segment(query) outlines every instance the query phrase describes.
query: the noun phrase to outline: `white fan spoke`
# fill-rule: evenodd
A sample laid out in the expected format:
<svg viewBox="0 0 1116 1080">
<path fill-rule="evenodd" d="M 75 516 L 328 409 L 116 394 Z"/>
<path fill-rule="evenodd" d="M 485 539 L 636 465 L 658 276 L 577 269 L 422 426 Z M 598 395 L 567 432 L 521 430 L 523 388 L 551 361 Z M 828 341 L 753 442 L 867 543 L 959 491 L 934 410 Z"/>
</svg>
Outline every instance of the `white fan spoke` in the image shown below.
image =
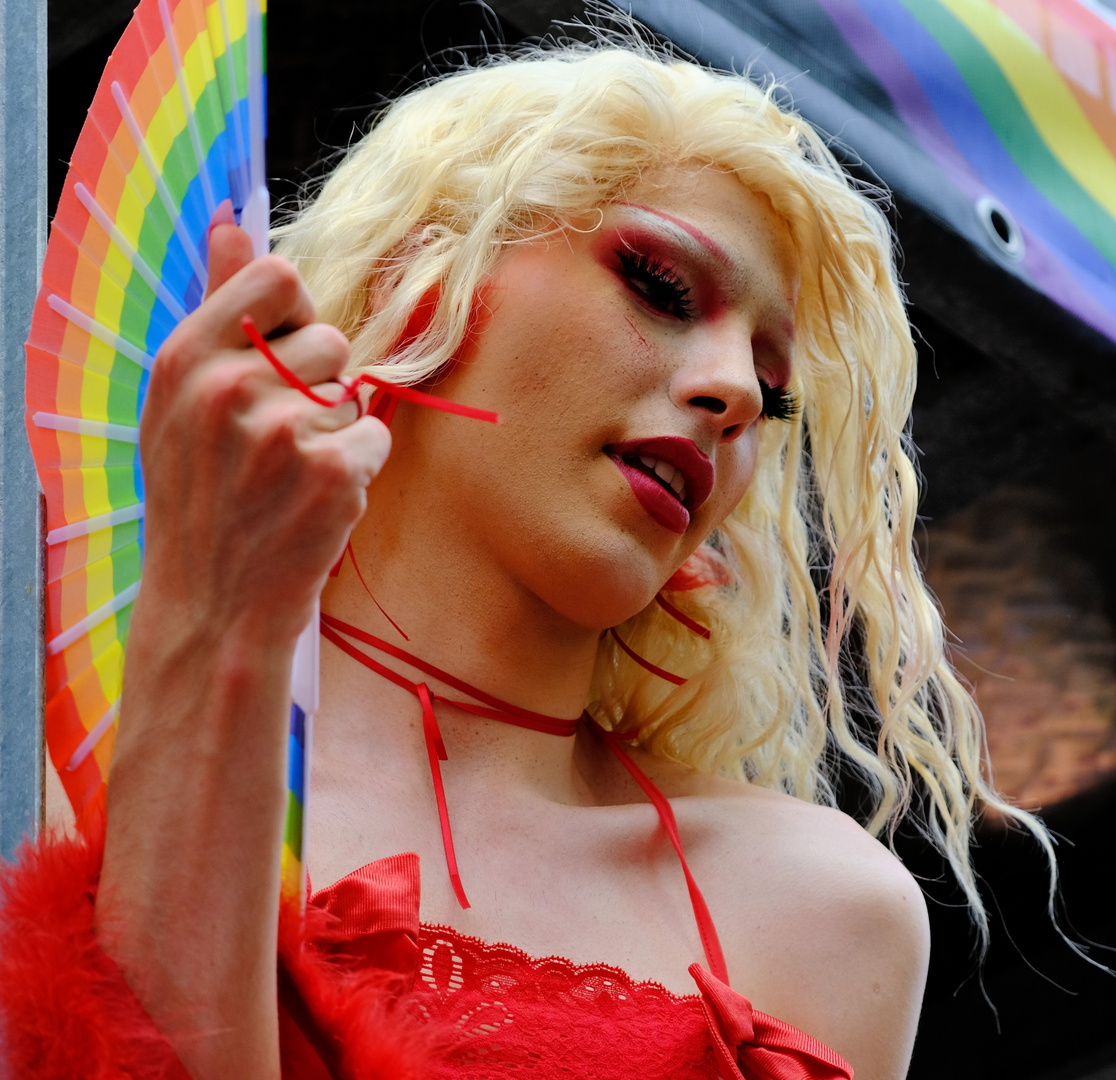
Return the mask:
<svg viewBox="0 0 1116 1080">
<path fill-rule="evenodd" d="M 154 183 L 158 195 L 188 258 L 203 287 L 207 285 L 207 272 L 197 247 L 183 224 L 180 212 L 175 206 L 146 140 L 140 129 L 119 82 L 112 81 L 111 91 L 128 131 L 143 162 Z"/>
<path fill-rule="evenodd" d="M 187 313 L 180 303 L 166 287 L 159 276 L 146 262 L 139 253 L 131 244 L 88 190 L 83 183 L 77 182 L 74 189 L 78 198 L 124 256 L 133 268 L 144 280 L 174 318 L 178 321 L 185 319 Z"/>
<path fill-rule="evenodd" d="M 119 335 L 55 294 L 50 293 L 47 300 L 50 307 L 68 321 L 77 326 L 150 372 L 154 363 L 154 359 Z"/>
<path fill-rule="evenodd" d="M 108 602 L 87 615 L 47 643 L 46 654 L 52 656 L 63 650 L 86 634 L 92 629 L 133 602 L 139 590 L 139 582 L 135 582 Z"/>
<path fill-rule="evenodd" d="M 118 700 L 111 704 L 109 708 L 93 727 L 75 750 L 66 766 L 67 771 L 71 772 L 77 769 L 111 728 L 119 715 L 120 709 L 120 704 Z"/>
<path fill-rule="evenodd" d="M 138 445 L 139 435 L 138 428 L 129 426 L 38 411 L 32 417 L 33 422 L 40 428 L 56 430 Z"/>
<path fill-rule="evenodd" d="M 131 506 L 114 510 L 50 530 L 46 537 L 48 545 L 62 543 L 79 536 L 88 535 L 121 524 L 142 519 L 145 512 L 145 502 L 140 502 Z"/>
<path fill-rule="evenodd" d="M 176 81 L 186 119 L 188 132 L 195 156 L 208 215 L 211 219 L 216 209 L 216 202 L 207 168 L 195 117 L 195 111 L 189 95 L 178 45 L 166 0 L 159 0 L 158 6 L 175 74 Z"/>
<path fill-rule="evenodd" d="M 265 126 L 263 92 L 263 46 L 262 13 L 259 0 L 249 0 L 247 7 L 247 44 L 250 159 L 251 187 L 242 221 L 252 240 L 255 256 L 268 253 L 269 195 L 266 180 L 264 162 Z"/>
<path fill-rule="evenodd" d="M 237 86 L 229 21 L 226 0 L 219 0 L 218 4 L 224 43 L 224 57 L 228 83 L 229 102 L 225 102 L 226 115 L 231 115 L 235 137 L 237 170 L 241 181 L 241 189 L 246 199 L 251 188 L 251 178 L 248 171 L 248 148 L 245 138 L 237 98 Z"/>
</svg>

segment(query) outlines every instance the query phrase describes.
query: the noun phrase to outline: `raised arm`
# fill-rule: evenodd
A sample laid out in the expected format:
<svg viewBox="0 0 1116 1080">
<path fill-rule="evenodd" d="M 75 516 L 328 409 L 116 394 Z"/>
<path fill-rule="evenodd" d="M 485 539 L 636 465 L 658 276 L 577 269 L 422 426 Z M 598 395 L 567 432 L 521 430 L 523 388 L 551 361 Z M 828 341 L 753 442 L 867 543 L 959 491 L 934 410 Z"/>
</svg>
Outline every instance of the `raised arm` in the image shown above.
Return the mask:
<svg viewBox="0 0 1116 1080">
<path fill-rule="evenodd" d="M 330 411 L 288 388 L 244 336 L 240 321 L 248 313 L 284 363 L 310 384 L 328 383 L 343 370 L 349 346 L 338 330 L 314 322 L 314 306 L 291 264 L 271 256 L 252 261 L 247 235 L 233 226 L 216 226 L 211 235 L 211 287 L 205 303 L 172 334 L 156 359 L 140 430 L 147 506 L 144 578 L 130 628 L 121 719 L 109 786 L 106 852 L 95 917 L 99 939 L 157 1025 L 166 1033 L 194 1080 L 275 1080 L 279 1075 L 275 982 L 281 839 L 286 802 L 285 762 L 290 664 L 297 636 L 310 617 L 314 599 L 365 506 L 365 488 L 386 460 L 391 438 L 378 420 L 357 418 L 352 403 Z"/>
</svg>

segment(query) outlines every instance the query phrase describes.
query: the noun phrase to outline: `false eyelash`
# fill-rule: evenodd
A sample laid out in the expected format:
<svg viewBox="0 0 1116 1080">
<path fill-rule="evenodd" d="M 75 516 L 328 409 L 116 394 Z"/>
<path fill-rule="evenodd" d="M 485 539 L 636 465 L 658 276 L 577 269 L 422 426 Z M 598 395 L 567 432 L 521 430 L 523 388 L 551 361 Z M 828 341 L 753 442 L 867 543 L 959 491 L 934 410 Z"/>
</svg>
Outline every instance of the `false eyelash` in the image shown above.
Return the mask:
<svg viewBox="0 0 1116 1080">
<path fill-rule="evenodd" d="M 786 386 L 772 387 L 760 382 L 762 402 L 761 415 L 767 419 L 775 419 L 783 421 L 791 421 L 798 415 L 800 404 L 794 392 Z"/>
<path fill-rule="evenodd" d="M 681 320 L 691 320 L 694 313 L 694 306 L 690 296 L 691 289 L 684 284 L 678 274 L 661 261 L 643 253 L 635 253 L 622 249 L 617 251 L 617 256 L 623 271 L 632 287 L 645 301 L 658 310 Z"/>
</svg>

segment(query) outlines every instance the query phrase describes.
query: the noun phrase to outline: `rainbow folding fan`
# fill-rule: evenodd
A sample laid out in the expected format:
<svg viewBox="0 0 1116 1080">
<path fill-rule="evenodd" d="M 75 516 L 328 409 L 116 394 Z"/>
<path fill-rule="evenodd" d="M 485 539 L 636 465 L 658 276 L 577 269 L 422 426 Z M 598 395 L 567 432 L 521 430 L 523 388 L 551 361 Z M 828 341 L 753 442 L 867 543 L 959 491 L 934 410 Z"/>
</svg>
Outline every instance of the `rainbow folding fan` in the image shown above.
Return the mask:
<svg viewBox="0 0 1116 1080">
<path fill-rule="evenodd" d="M 217 207 L 228 199 L 259 254 L 267 251 L 268 200 L 264 170 L 265 101 L 264 34 L 267 0 L 141 0 L 106 68 L 79 139 L 53 224 L 27 348 L 27 429 L 47 503 L 46 728 L 47 748 L 81 824 L 103 800 L 118 716 L 125 643 L 144 558 L 144 491 L 138 449 L 138 427 L 154 355 L 175 326 L 200 303 L 206 289 L 207 229 Z M 302 742 L 292 752 L 292 807 L 287 841 L 301 864 Z M 315 706 L 317 626 L 300 649 L 310 673 L 292 716 L 298 727 Z"/>
</svg>

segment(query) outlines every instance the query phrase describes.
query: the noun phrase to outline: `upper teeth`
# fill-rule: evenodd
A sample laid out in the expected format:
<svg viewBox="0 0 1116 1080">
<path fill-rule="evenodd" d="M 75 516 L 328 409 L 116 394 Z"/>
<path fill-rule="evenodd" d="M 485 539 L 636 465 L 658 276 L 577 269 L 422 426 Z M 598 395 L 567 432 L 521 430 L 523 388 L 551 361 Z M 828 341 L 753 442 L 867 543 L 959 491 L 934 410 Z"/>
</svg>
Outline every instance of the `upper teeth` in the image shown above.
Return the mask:
<svg viewBox="0 0 1116 1080">
<path fill-rule="evenodd" d="M 666 484 L 671 488 L 680 501 L 685 501 L 685 478 L 682 472 L 663 460 L 647 455 L 640 455 L 640 460 L 647 468 L 651 470 Z"/>
</svg>

